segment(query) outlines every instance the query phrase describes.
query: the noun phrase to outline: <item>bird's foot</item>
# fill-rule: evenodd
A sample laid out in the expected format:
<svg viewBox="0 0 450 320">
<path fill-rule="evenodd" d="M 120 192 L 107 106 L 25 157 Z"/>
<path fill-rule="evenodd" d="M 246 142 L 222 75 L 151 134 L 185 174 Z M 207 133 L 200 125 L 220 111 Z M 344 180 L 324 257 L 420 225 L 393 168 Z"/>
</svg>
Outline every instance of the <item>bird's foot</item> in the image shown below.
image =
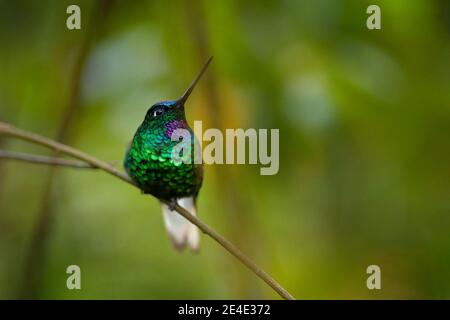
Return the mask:
<svg viewBox="0 0 450 320">
<path fill-rule="evenodd" d="M 172 198 L 169 202 L 169 204 L 168 205 L 170 210 L 173 211 L 174 211 L 177 205 L 177 200 L 176 198 Z"/>
</svg>

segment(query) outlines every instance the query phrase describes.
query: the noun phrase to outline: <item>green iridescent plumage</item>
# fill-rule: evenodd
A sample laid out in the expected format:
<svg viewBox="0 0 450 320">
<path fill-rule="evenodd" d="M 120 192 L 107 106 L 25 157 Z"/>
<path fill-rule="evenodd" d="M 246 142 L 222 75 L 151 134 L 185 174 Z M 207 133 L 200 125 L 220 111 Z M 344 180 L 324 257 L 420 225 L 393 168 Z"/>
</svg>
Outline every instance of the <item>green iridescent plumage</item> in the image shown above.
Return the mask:
<svg viewBox="0 0 450 320">
<path fill-rule="evenodd" d="M 193 161 L 195 156 L 194 145 L 198 143 L 193 132 L 186 123 L 184 105 L 199 80 L 212 60 L 211 56 L 181 98 L 177 100 L 159 102 L 152 106 L 148 111 L 143 122 L 136 132 L 124 161 L 124 166 L 128 174 L 144 193 L 148 193 L 162 199 L 171 200 L 191 196 L 195 199 L 201 186 L 203 175 L 201 161 Z M 174 148 L 181 143 L 178 139 L 171 140 L 173 134 L 176 129 L 186 129 L 190 138 L 188 141 L 187 136 L 183 136 L 184 151 L 182 150 L 184 161 L 180 161 L 173 156 Z M 187 157 L 191 159 L 189 163 L 185 161 Z"/>
<path fill-rule="evenodd" d="M 136 132 L 125 157 L 124 166 L 128 174 L 144 193 L 151 194 L 160 199 L 170 201 L 170 207 L 163 200 L 161 204 L 165 226 L 176 249 L 181 250 L 187 247 L 196 252 L 199 248 L 199 233 L 197 227 L 173 210 L 173 204 L 177 203 L 192 215 L 196 216 L 196 199 L 202 183 L 203 173 L 200 148 L 193 132 L 186 123 L 184 105 L 191 93 L 212 59 L 211 56 L 194 80 L 180 99 L 172 101 L 165 101 L 154 104 L 147 112 L 144 120 Z"/>
<path fill-rule="evenodd" d="M 189 128 L 185 118 L 183 105 L 178 105 L 178 101 L 169 101 L 155 104 L 148 112 L 143 122 L 136 133 L 125 158 L 124 164 L 125 168 L 129 175 L 136 183 L 144 193 L 148 193 L 167 200 L 189 196 L 196 196 L 200 188 L 202 180 L 202 168 L 201 164 L 194 164 L 192 160 L 190 164 L 177 161 L 172 156 L 174 147 L 181 142 L 171 140 L 171 136 L 174 130 L 179 129 L 186 129 L 190 134 L 191 140 L 188 145 L 190 150 L 193 150 L 193 145 L 196 141 L 193 131 Z"/>
</svg>

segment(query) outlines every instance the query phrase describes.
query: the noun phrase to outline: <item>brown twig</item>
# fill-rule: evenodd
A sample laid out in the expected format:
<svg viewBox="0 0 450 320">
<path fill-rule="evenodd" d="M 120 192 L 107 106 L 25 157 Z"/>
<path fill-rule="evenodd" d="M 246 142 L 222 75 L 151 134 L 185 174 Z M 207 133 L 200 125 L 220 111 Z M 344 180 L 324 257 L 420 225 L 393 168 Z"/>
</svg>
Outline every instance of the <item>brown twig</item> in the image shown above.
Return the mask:
<svg viewBox="0 0 450 320">
<path fill-rule="evenodd" d="M 59 166 L 75 168 L 92 169 L 96 169 L 96 167 L 81 161 L 69 160 L 55 157 L 51 157 L 36 155 L 29 154 L 25 153 L 13 152 L 2 150 L 0 150 L 0 158 L 3 159 L 12 160 L 31 163 L 38 164 L 54 166 Z"/>
<path fill-rule="evenodd" d="M 54 206 L 55 192 L 55 184 L 58 174 L 57 166 L 51 166 L 43 183 L 41 202 L 38 210 L 36 219 L 33 227 L 30 244 L 24 264 L 22 283 L 18 293 L 20 299 L 33 299 L 37 297 L 41 279 L 40 274 L 42 274 L 49 245 L 49 240 L 55 218 L 57 213 Z M 87 35 L 82 42 L 76 56 L 70 78 L 70 82 L 66 104 L 63 109 L 56 133 L 54 139 L 58 141 L 68 143 L 71 137 L 71 130 L 73 123 L 76 118 L 77 112 L 80 107 L 79 98 L 82 74 L 89 49 L 89 41 L 87 40 L 92 33 L 90 28 L 87 28 Z M 52 157 L 58 157 L 59 155 L 56 151 Z"/>
<path fill-rule="evenodd" d="M 136 186 L 130 178 L 124 173 L 119 171 L 111 165 L 79 150 L 66 145 L 36 134 L 19 129 L 7 123 L 0 122 L 0 133 L 8 136 L 17 138 L 38 144 L 80 160 L 94 167 L 102 170 L 132 185 Z M 289 300 L 293 300 L 295 298 L 267 273 L 257 265 L 234 245 L 208 225 L 195 216 L 191 215 L 187 210 L 176 204 L 175 210 L 184 217 L 198 227 L 201 231 L 209 236 L 221 245 L 225 249 L 234 256 L 265 282 L 282 297 Z M 170 205 L 167 201 L 159 199 L 161 201 Z"/>
<path fill-rule="evenodd" d="M 54 200 L 57 195 L 55 185 L 58 174 L 57 166 L 51 166 L 44 181 L 42 191 L 41 204 L 38 210 L 36 220 L 33 227 L 30 244 L 27 255 L 24 262 L 24 266 L 21 289 L 19 288 L 19 298 L 32 299 L 37 297 L 40 286 L 40 281 L 45 262 L 45 258 L 48 251 L 49 240 L 56 214 L 57 214 L 54 204 Z M 86 63 L 98 33 L 111 6 L 111 1 L 107 0 L 95 1 L 91 9 L 88 13 L 88 17 L 85 21 L 84 34 L 80 42 L 76 44 L 76 48 L 73 63 L 70 69 L 70 73 L 66 100 L 62 108 L 63 109 L 54 139 L 59 142 L 68 143 L 72 137 L 73 128 L 82 105 L 80 101 L 80 95 Z M 56 151 L 54 157 L 60 156 Z"/>
</svg>

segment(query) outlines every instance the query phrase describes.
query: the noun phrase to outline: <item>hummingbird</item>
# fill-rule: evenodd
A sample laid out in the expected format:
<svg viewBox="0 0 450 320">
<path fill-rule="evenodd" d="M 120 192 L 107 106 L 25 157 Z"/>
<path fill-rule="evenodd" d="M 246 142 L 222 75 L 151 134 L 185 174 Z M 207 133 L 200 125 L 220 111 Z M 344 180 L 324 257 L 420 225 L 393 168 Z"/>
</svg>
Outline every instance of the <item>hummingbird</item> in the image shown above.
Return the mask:
<svg viewBox="0 0 450 320">
<path fill-rule="evenodd" d="M 144 194 L 150 194 L 160 199 L 168 201 L 170 205 L 160 202 L 162 209 L 165 227 L 174 246 L 177 250 L 182 251 L 187 247 L 193 251 L 199 251 L 199 232 L 196 226 L 178 213 L 173 211 L 177 203 L 192 214 L 196 215 L 196 202 L 203 179 L 203 168 L 202 161 L 181 161 L 173 158 L 173 148 L 181 142 L 172 140 L 172 135 L 176 129 L 183 129 L 189 132 L 191 140 L 187 142 L 191 146 L 186 150 L 194 150 L 194 145 L 199 143 L 192 130 L 188 125 L 185 114 L 185 103 L 212 60 L 211 56 L 201 69 L 182 96 L 176 100 L 169 100 L 156 103 L 149 108 L 142 123 L 138 128 L 124 158 L 124 166 L 127 173 Z"/>
</svg>

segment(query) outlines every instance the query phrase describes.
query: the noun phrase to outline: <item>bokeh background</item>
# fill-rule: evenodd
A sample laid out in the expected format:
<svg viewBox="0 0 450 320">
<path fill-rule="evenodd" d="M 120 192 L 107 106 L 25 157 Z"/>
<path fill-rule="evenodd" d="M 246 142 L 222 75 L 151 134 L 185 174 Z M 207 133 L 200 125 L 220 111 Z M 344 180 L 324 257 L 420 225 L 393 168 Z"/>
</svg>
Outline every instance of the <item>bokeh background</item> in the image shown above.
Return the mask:
<svg viewBox="0 0 450 320">
<path fill-rule="evenodd" d="M 205 179 L 199 200 L 199 216 L 241 248 L 299 299 L 450 298 L 450 1 L 412 0 L 362 1 L 358 0 L 272 1 L 4 1 L 0 1 L 0 120 L 63 141 L 105 160 L 121 162 L 128 142 L 153 102 L 179 97 L 207 57 L 214 54 L 213 64 L 187 104 L 188 121 L 203 120 L 203 128 L 280 128 L 280 170 L 276 176 L 260 176 L 258 165 L 218 165 L 205 167 Z M 62 169 L 0 160 L 0 298 L 73 299 L 139 299 L 178 298 L 199 299 L 278 298 L 276 294 L 213 241 L 203 236 L 200 254 L 174 252 L 166 235 L 158 201 L 103 173 L 90 170 Z M 52 155 L 48 150 L 0 136 L 0 149 Z M 374 263 L 382 267 L 382 291 L 366 289 L 366 267 Z M 82 267 L 82 290 L 66 290 L 66 268 L 73 263 Z M 382 30 L 366 29 L 366 7 L 371 4 L 381 5 Z M 67 5 L 78 4 L 82 11 L 82 30 L 66 29 Z"/>
</svg>

